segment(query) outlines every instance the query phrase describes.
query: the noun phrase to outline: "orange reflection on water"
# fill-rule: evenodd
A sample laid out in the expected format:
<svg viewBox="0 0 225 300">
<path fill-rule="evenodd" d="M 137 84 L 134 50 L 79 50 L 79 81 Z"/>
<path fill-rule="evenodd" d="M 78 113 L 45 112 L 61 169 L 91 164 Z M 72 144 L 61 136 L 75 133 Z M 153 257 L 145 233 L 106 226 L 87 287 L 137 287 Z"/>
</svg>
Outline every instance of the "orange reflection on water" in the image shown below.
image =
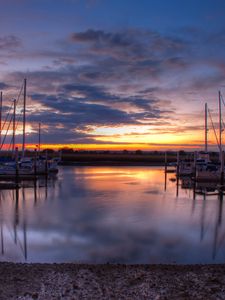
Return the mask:
<svg viewBox="0 0 225 300">
<path fill-rule="evenodd" d="M 159 191 L 163 191 L 164 187 L 164 169 L 157 167 L 97 167 L 75 167 L 74 170 L 74 181 L 79 185 L 85 186 L 89 190 L 109 195 L 111 193 L 116 202 L 138 202 L 148 200 L 153 197 L 146 197 L 146 193 L 152 194 L 159 195 Z M 98 201 L 104 201 L 104 196 L 100 196 Z M 132 197 L 129 196 L 132 192 Z M 116 194 L 118 197 L 114 198 Z"/>
</svg>

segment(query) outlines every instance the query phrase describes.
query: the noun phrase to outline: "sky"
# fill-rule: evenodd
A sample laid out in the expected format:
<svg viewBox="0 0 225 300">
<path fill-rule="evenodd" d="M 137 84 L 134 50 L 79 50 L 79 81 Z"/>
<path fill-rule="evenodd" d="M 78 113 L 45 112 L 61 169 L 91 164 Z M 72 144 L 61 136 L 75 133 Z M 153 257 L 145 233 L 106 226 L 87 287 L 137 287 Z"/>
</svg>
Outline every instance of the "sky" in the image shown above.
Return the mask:
<svg viewBox="0 0 225 300">
<path fill-rule="evenodd" d="M 0 21 L 0 88 L 3 92 L 3 120 L 5 120 L 13 99 L 18 98 L 16 143 L 20 145 L 22 133 L 21 127 L 22 97 L 18 96 L 24 78 L 27 78 L 26 141 L 28 145 L 36 145 L 38 141 L 38 123 L 41 123 L 41 135 L 42 147 L 50 147 L 54 148 L 67 146 L 76 149 L 143 149 L 147 150 L 202 149 L 204 145 L 204 106 L 207 101 L 215 128 L 218 135 L 218 91 L 225 92 L 225 1 L 219 0 L 70 0 L 1 0 Z M 216 139 L 209 119 L 209 147 L 216 150 Z M 6 122 L 1 134 L 5 134 L 8 123 Z M 10 144 L 11 136 L 4 141 Z M 7 132 L 11 134 L 12 128 Z"/>
</svg>

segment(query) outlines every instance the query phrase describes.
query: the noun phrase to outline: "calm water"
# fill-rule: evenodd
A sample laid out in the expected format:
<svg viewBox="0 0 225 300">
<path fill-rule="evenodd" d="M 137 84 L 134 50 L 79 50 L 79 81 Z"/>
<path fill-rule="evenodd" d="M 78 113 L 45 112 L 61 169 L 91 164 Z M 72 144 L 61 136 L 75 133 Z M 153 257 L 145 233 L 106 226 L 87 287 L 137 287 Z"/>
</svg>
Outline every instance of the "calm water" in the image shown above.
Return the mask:
<svg viewBox="0 0 225 300">
<path fill-rule="evenodd" d="M 44 180 L 37 183 L 37 188 L 32 187 L 31 183 L 17 191 L 1 191 L 0 208 L 0 256 L 2 261 L 31 262 L 48 262 L 129 263 L 214 263 L 225 261 L 225 225 L 223 200 L 216 195 L 205 196 L 197 194 L 193 199 L 193 191 L 180 185 L 178 191 L 175 183 L 169 179 L 175 178 L 175 174 L 168 174 L 165 192 L 164 168 L 148 167 L 61 167 L 57 178 L 49 180 L 46 188 Z"/>
</svg>

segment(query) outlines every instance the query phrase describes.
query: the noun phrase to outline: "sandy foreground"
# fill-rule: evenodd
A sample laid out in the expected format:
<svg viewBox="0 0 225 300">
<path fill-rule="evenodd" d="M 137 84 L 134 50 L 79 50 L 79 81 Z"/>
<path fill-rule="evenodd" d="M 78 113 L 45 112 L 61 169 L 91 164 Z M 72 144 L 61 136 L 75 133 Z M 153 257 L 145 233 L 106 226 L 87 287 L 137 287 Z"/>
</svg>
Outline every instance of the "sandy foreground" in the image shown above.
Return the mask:
<svg viewBox="0 0 225 300">
<path fill-rule="evenodd" d="M 225 265 L 196 265 L 192 266 L 168 265 L 110 265 L 112 264 L 100 265 L 70 264 L 26 264 L 0 263 L 0 299 L 106 299 L 153 299 L 157 300 L 162 299 L 225 299 Z"/>
</svg>

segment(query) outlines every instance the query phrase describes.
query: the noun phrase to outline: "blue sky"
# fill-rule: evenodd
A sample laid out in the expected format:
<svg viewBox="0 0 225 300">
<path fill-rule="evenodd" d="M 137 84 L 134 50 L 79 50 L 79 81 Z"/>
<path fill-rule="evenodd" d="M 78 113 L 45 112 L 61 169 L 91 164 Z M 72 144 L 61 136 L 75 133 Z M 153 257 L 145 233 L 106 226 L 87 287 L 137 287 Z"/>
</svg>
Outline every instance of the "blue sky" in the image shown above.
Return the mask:
<svg viewBox="0 0 225 300">
<path fill-rule="evenodd" d="M 144 0 L 140 1 L 94 0 L 10 0 L 2 2 L 0 14 L 0 86 L 4 91 L 5 107 L 16 96 L 23 78 L 28 77 L 28 100 L 29 141 L 35 143 L 37 122 L 43 122 L 43 139 L 46 143 L 79 144 L 141 144 L 150 149 L 154 147 L 171 147 L 178 145 L 183 149 L 189 144 L 199 147 L 203 142 L 204 104 L 207 101 L 216 119 L 218 90 L 224 91 L 225 59 L 224 49 L 225 45 L 225 2 L 221 0 L 191 1 L 168 1 Z"/>
</svg>

